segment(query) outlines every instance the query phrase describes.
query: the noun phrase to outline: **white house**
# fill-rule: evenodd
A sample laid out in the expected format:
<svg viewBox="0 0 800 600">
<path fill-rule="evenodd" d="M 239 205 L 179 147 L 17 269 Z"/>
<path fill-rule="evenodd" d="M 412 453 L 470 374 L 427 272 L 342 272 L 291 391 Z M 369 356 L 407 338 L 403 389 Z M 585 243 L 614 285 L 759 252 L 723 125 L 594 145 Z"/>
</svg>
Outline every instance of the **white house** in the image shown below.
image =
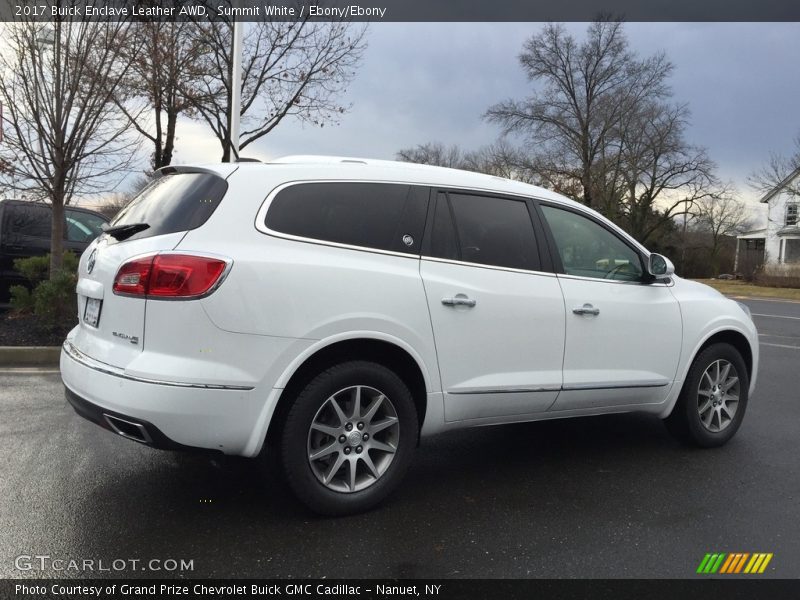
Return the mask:
<svg viewBox="0 0 800 600">
<path fill-rule="evenodd" d="M 765 239 L 765 263 L 769 265 L 800 264 L 800 221 L 798 217 L 798 209 L 800 205 L 800 197 L 798 193 L 800 186 L 800 166 L 776 187 L 765 195 L 760 201 L 768 205 L 768 218 Z"/>
<path fill-rule="evenodd" d="M 768 212 L 766 229 L 746 233 L 738 236 L 737 253 L 737 271 L 747 270 L 741 268 L 745 255 L 760 247 L 764 249 L 764 265 L 771 267 L 779 267 L 800 266 L 800 167 L 798 167 L 778 185 L 763 196 L 759 202 L 768 204 Z"/>
</svg>

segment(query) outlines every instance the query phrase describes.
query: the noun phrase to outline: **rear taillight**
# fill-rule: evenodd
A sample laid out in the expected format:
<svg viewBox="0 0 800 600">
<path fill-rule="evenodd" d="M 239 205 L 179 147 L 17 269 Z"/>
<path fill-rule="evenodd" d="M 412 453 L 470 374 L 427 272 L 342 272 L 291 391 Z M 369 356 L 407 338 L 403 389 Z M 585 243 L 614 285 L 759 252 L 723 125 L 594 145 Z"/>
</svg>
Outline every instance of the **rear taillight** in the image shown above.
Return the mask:
<svg viewBox="0 0 800 600">
<path fill-rule="evenodd" d="M 161 254 L 131 260 L 123 264 L 118 271 L 113 284 L 113 291 L 118 294 L 160 298 L 191 298 L 201 296 L 209 292 L 219 281 L 226 269 L 228 263 L 218 258 L 181 254 Z"/>
</svg>

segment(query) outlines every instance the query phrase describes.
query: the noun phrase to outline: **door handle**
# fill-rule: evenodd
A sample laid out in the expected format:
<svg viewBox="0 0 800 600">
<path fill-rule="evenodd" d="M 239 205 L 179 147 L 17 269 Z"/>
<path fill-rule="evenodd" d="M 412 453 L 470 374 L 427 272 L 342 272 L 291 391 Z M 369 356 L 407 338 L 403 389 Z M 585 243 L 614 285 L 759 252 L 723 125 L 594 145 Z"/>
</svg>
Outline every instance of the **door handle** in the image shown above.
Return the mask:
<svg viewBox="0 0 800 600">
<path fill-rule="evenodd" d="M 476 300 L 470 298 L 463 294 L 458 294 L 453 297 L 448 297 L 442 298 L 441 303 L 446 306 L 459 306 L 474 307 L 476 304 Z"/>
<path fill-rule="evenodd" d="M 600 310 L 598 308 L 594 308 L 592 304 L 586 303 L 581 307 L 573 308 L 572 313 L 579 315 L 589 315 L 596 316 L 600 314 Z"/>
</svg>

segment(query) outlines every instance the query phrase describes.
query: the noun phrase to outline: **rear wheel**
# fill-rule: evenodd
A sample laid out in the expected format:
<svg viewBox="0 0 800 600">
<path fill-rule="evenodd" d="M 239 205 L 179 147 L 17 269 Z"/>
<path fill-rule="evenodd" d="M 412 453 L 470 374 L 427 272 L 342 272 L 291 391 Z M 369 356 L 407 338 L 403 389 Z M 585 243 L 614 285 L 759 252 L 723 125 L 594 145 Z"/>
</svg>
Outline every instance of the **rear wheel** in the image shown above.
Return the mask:
<svg viewBox="0 0 800 600">
<path fill-rule="evenodd" d="M 679 398 L 671 414 L 666 420 L 666 425 L 671 432 L 682 440 L 703 447 L 721 446 L 731 439 L 741 425 L 748 401 L 749 379 L 745 363 L 738 351 L 730 344 L 718 343 L 703 350 L 695 359 L 690 369 Z"/>
<path fill-rule="evenodd" d="M 385 499 L 399 484 L 412 458 L 418 435 L 418 419 L 412 396 L 404 382 L 392 371 L 379 364 L 363 361 L 352 361 L 335 366 L 314 377 L 300 393 L 287 415 L 281 438 L 281 462 L 289 484 L 300 500 L 315 512 L 331 515 L 343 515 L 367 510 Z"/>
</svg>

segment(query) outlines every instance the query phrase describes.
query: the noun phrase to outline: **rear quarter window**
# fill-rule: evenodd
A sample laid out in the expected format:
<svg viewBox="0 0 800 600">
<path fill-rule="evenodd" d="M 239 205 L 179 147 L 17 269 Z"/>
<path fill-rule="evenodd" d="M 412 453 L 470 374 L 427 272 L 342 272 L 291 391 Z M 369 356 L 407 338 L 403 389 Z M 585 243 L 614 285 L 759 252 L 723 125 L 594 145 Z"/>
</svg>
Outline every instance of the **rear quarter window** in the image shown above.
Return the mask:
<svg viewBox="0 0 800 600">
<path fill-rule="evenodd" d="M 265 225 L 272 231 L 305 238 L 368 248 L 412 254 L 418 254 L 424 228 L 429 192 L 427 188 L 400 184 L 331 182 L 333 183 L 301 183 L 284 188 L 273 199 L 266 216 Z"/>
<path fill-rule="evenodd" d="M 227 190 L 228 184 L 222 177 L 209 173 L 175 173 L 159 177 L 152 182 L 124 208 L 111 223 L 111 227 L 139 223 L 147 223 L 150 227 L 126 239 L 137 239 L 196 229 L 205 223 L 219 205 Z"/>
</svg>

